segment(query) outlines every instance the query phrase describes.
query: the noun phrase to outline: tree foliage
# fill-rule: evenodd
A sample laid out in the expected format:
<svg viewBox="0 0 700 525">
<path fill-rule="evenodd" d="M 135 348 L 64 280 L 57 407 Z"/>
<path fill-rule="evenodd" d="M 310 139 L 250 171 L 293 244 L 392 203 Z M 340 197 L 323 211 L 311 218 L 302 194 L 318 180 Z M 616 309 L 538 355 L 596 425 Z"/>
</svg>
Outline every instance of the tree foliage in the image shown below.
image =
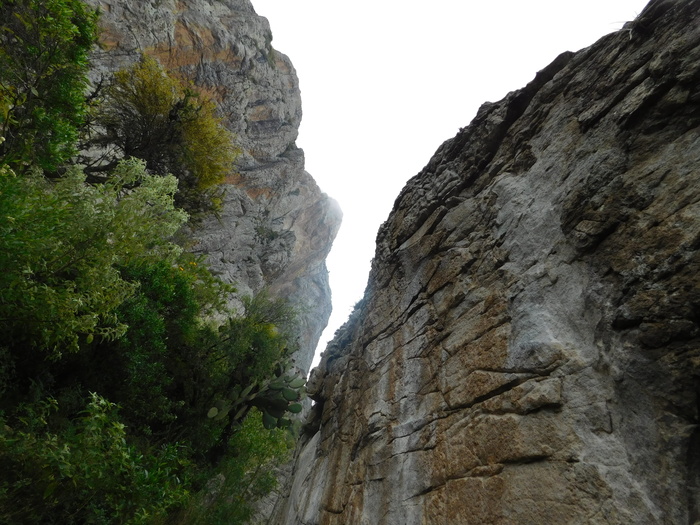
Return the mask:
<svg viewBox="0 0 700 525">
<path fill-rule="evenodd" d="M 107 149 L 107 159 L 118 157 L 137 157 L 145 160 L 150 172 L 160 174 L 172 173 L 179 181 L 178 204 L 192 213 L 199 213 L 217 207 L 220 183 L 234 170 L 234 163 L 239 151 L 234 145 L 233 136 L 223 125 L 221 119 L 217 117 L 215 104 L 192 86 L 167 73 L 154 57 L 143 56 L 139 62 L 128 68 L 116 72 L 111 83 L 106 90 L 96 118 L 98 134 L 91 140 Z"/>
<path fill-rule="evenodd" d="M 94 39 L 95 14 L 77 0 L 0 0 L 0 133 L 0 232 L 0 522 L 10 524 L 72 524 L 173 523 L 185 516 L 213 516 L 222 523 L 238 523 L 250 514 L 250 501 L 272 488 L 271 467 L 288 451 L 292 413 L 300 412 L 304 380 L 290 373 L 295 313 L 286 303 L 261 293 L 243 300 L 243 312 L 227 308 L 233 288 L 216 278 L 201 259 L 187 253 L 175 241 L 189 217 L 177 200 L 196 213 L 212 203 L 213 190 L 231 168 L 236 151 L 209 101 L 164 72 L 152 58 L 116 74 L 99 113 L 102 146 L 117 148 L 105 164 L 83 168 L 67 164 L 87 108 L 84 97 L 86 53 Z M 212 500 L 211 479 L 224 479 L 222 488 Z"/>
<path fill-rule="evenodd" d="M 60 432 L 55 432 L 49 421 L 59 408 L 55 400 L 50 399 L 25 407 L 20 418 L 9 426 L 4 418 L 0 418 L 0 467 L 5 474 L 0 479 L 0 522 L 7 524 L 96 524 L 119 523 L 147 524 L 166 517 L 170 508 L 183 505 L 188 497 L 184 475 L 188 466 L 174 446 L 167 445 L 144 455 L 126 441 L 126 428 L 119 420 L 115 405 L 93 393 L 84 410 Z"/>
<path fill-rule="evenodd" d="M 6 139 L 0 146 L 0 159 L 18 171 L 31 163 L 51 172 L 74 154 L 78 131 L 86 116 L 87 106 L 84 94 L 87 84 L 88 54 L 96 38 L 96 12 L 78 0 L 1 0 L 0 5 L 0 135 Z"/>
<path fill-rule="evenodd" d="M 216 475 L 236 476 L 237 455 L 262 464 L 270 460 L 262 451 L 241 450 L 240 435 L 250 410 L 260 406 L 263 415 L 256 413 L 257 425 L 286 427 L 285 412 L 294 412 L 303 394 L 303 379 L 291 379 L 287 369 L 294 312 L 288 306 L 263 294 L 244 300 L 245 310 L 236 316 L 224 308 L 231 288 L 213 277 L 201 260 L 183 252 L 169 240 L 187 216 L 173 205 L 174 179 L 147 174 L 142 160 L 123 161 L 106 184 L 93 185 L 74 167 L 58 180 L 48 180 L 35 171 L 21 177 L 5 168 L 0 179 L 0 329 L 2 344 L 0 348 L 0 464 L 15 474 L 0 479 L 0 514 L 10 523 L 52 523 L 48 516 L 77 523 L 101 523 L 150 522 L 158 515 L 201 503 L 185 496 L 205 489 L 203 480 Z M 224 322 L 213 322 L 212 314 L 231 316 Z M 223 408 L 215 417 L 209 417 L 213 405 Z M 16 510 L 4 509 L 13 500 Z M 274 409 L 274 426 L 268 422 Z M 105 471 L 115 475 L 103 480 Z M 236 407 L 227 411 L 222 403 Z"/>
<path fill-rule="evenodd" d="M 146 174 L 143 162 L 133 159 L 119 163 L 108 184 L 92 186 L 85 183 L 85 175 L 73 168 L 57 182 L 48 181 L 39 171 L 19 177 L 6 168 L 0 174 L 0 269 L 0 335 L 5 345 L 21 345 L 41 351 L 56 359 L 64 351 L 77 352 L 81 338 L 113 339 L 124 334 L 125 328 L 115 315 L 115 309 L 135 291 L 134 284 L 122 278 L 118 267 L 148 259 L 173 260 L 182 250 L 169 240 L 188 217 L 172 205 L 176 184 L 174 177 L 159 177 Z M 134 190 L 126 189 L 136 183 Z"/>
<path fill-rule="evenodd" d="M 270 493 L 277 485 L 274 468 L 289 458 L 294 443 L 289 433 L 282 429 L 269 430 L 264 427 L 259 413 L 254 409 L 231 440 L 230 445 L 233 453 L 224 460 L 223 470 L 227 475 L 216 478 L 201 492 L 195 496 L 196 504 L 189 507 L 178 516 L 177 523 L 184 525 L 225 525 L 249 523 L 254 511 L 251 503 Z"/>
</svg>

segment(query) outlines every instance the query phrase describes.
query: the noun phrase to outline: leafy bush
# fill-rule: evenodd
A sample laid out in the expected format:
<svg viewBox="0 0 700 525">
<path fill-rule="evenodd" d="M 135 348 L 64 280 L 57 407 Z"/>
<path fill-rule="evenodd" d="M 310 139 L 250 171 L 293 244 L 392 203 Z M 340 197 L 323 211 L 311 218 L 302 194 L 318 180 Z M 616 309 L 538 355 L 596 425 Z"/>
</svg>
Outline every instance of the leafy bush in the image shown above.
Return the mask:
<svg viewBox="0 0 700 525">
<path fill-rule="evenodd" d="M 132 67 L 115 72 L 111 85 L 107 88 L 96 118 L 97 126 L 103 131 L 93 140 L 97 144 L 107 148 L 115 145 L 118 157 L 136 157 L 145 160 L 149 171 L 159 174 L 172 173 L 180 182 L 176 203 L 192 213 L 200 213 L 217 207 L 220 190 L 218 186 L 234 168 L 234 163 L 239 151 L 233 144 L 233 136 L 217 117 L 215 104 L 191 86 L 167 73 L 153 57 L 144 56 Z"/>
<path fill-rule="evenodd" d="M 0 523 L 17 524 L 74 524 L 172 523 L 178 516 L 235 521 L 250 515 L 250 502 L 273 487 L 272 465 L 285 457 L 291 434 L 281 429 L 292 424 L 286 414 L 300 412 L 304 380 L 289 374 L 295 313 L 286 303 L 262 293 L 244 300 L 244 312 L 234 316 L 226 307 L 232 288 L 214 277 L 201 260 L 187 253 L 174 241 L 188 218 L 175 201 L 196 212 L 214 205 L 216 186 L 229 171 L 237 153 L 211 102 L 164 72 L 153 59 L 144 58 L 139 64 L 116 74 L 99 115 L 102 128 L 101 145 L 115 147 L 107 163 L 79 169 L 64 164 L 74 152 L 77 130 L 86 117 L 85 84 L 86 53 L 94 39 L 95 14 L 77 0 L 0 0 Z M 211 491 L 210 481 L 224 479 L 223 489 Z"/>
<path fill-rule="evenodd" d="M 293 310 L 282 301 L 269 299 L 265 292 L 244 300 L 246 308 L 242 315 L 233 316 L 218 328 L 207 321 L 195 294 L 198 288 L 210 286 L 203 281 L 195 282 L 184 266 L 173 268 L 155 264 L 128 273 L 141 283 L 138 293 L 124 303 L 118 316 L 130 326 L 122 339 L 94 350 L 110 357 L 89 356 L 89 362 L 101 361 L 111 372 L 108 377 L 100 376 L 97 382 L 82 381 L 90 387 L 105 393 L 124 408 L 125 418 L 136 434 L 168 441 L 178 440 L 187 443 L 197 458 L 217 465 L 229 451 L 228 441 L 237 431 L 241 422 L 253 407 L 260 407 L 267 416 L 269 403 L 275 404 L 275 426 L 303 395 L 303 379 L 286 375 L 289 368 L 288 353 L 293 341 L 288 331 L 292 323 Z"/>
<path fill-rule="evenodd" d="M 121 523 L 125 514 L 145 523 L 185 502 L 183 493 L 196 487 L 188 480 L 172 494 L 173 479 L 165 474 L 180 464 L 187 479 L 201 479 L 234 469 L 244 445 L 236 444 L 247 411 L 274 396 L 279 419 L 301 396 L 302 381 L 271 392 L 275 381 L 291 382 L 286 372 L 294 313 L 285 303 L 262 294 L 244 300 L 245 311 L 218 326 L 207 320 L 214 313 L 222 313 L 230 288 L 214 278 L 201 261 L 184 253 L 169 240 L 187 217 L 173 206 L 174 178 L 146 175 L 143 162 L 133 159 L 121 163 L 107 184 L 89 185 L 80 170 L 70 169 L 65 177 L 51 182 L 33 171 L 20 178 L 5 167 L 0 178 L 0 224 L 0 385 L 4 390 L 0 407 L 7 414 L 2 422 L 0 460 L 7 474 L 0 479 L 0 511 L 10 523 L 53 523 L 61 523 Z M 206 417 L 216 400 L 235 400 L 237 411 Z M 60 407 L 49 420 L 47 407 L 36 399 L 56 398 Z M 16 510 L 6 510 L 10 500 L 24 502 Z M 122 405 L 120 418 L 116 417 L 114 401 Z M 122 481 L 101 479 L 109 473 Z M 163 474 L 153 478 L 163 460 Z M 293 399 L 278 396 L 293 391 Z M 88 411 L 78 415 L 88 399 Z M 88 471 L 76 471 L 80 464 Z"/>
<path fill-rule="evenodd" d="M 39 349 L 58 359 L 63 351 L 76 352 L 81 339 L 89 342 L 95 337 L 114 339 L 124 334 L 126 327 L 115 315 L 116 308 L 135 292 L 135 285 L 122 277 L 118 267 L 150 259 L 174 260 L 181 250 L 169 240 L 188 217 L 172 204 L 177 182 L 173 178 L 146 175 L 143 162 L 132 159 L 119 164 L 108 184 L 94 186 L 85 184 L 85 176 L 75 168 L 57 182 L 52 182 L 36 171 L 20 178 L 7 168 L 0 172 L 0 267 L 0 333 L 4 345 Z M 125 189 L 135 183 L 136 189 Z"/>
<path fill-rule="evenodd" d="M 5 137 L 5 142 L 0 144 L 0 160 L 17 170 L 22 170 L 31 163 L 51 172 L 75 154 L 75 144 L 79 129 L 85 119 L 87 108 L 84 92 L 87 86 L 88 54 L 96 38 L 96 12 L 78 0 L 5 0 L 0 2 L 0 137 Z"/>
<path fill-rule="evenodd" d="M 178 523 L 190 525 L 223 525 L 247 523 L 253 515 L 253 503 L 271 492 L 277 485 L 274 468 L 289 458 L 294 443 L 289 433 L 281 429 L 267 430 L 262 424 L 260 414 L 254 409 L 244 421 L 229 443 L 232 452 L 221 466 L 221 474 L 210 481 L 200 492 L 179 518 Z"/>
<path fill-rule="evenodd" d="M 123 379 L 119 381 L 109 378 L 113 388 L 103 387 L 125 410 L 130 425 L 138 433 L 172 439 L 174 435 L 183 436 L 183 428 L 189 425 L 196 426 L 202 418 L 202 409 L 196 409 L 195 383 L 207 368 L 208 363 L 202 360 L 198 347 L 211 330 L 205 319 L 213 312 L 223 312 L 222 300 L 231 288 L 213 278 L 201 261 L 185 256 L 177 266 L 161 261 L 124 268 L 122 272 L 125 278 L 140 284 L 137 292 L 119 307 L 117 315 L 128 327 L 124 337 L 95 351 L 110 354 L 110 366 L 117 376 L 119 369 Z"/>
<path fill-rule="evenodd" d="M 0 466 L 4 474 L 0 479 L 0 522 L 8 525 L 85 523 L 100 524 L 122 523 L 143 524 L 165 517 L 168 511 L 181 506 L 187 501 L 188 493 L 180 476 L 188 465 L 175 446 L 165 446 L 143 455 L 127 443 L 125 428 L 116 415 L 116 405 L 93 393 L 87 407 L 76 421 L 68 423 L 57 433 L 52 432 L 48 420 L 58 407 L 53 399 L 26 408 L 12 429 L 0 417 Z"/>
<path fill-rule="evenodd" d="M 284 300 L 270 298 L 265 290 L 254 296 L 243 298 L 244 315 L 232 318 L 219 330 L 220 336 L 214 351 L 222 360 L 225 355 L 230 368 L 227 374 L 233 384 L 243 384 L 247 381 L 261 380 L 273 375 L 281 359 L 289 355 L 294 348 L 292 336 L 296 313 Z"/>
</svg>

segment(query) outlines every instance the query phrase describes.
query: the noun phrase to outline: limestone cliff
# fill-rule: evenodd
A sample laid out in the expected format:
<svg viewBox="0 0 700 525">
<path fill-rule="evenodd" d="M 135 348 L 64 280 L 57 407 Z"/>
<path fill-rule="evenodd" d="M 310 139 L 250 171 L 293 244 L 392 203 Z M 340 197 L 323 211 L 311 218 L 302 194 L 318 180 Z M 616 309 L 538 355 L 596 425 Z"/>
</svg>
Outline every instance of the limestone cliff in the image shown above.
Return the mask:
<svg viewBox="0 0 700 525">
<path fill-rule="evenodd" d="M 272 48 L 270 27 L 266 19 L 257 15 L 248 0 L 88 0 L 101 9 L 102 49 L 94 55 L 94 80 L 132 63 L 143 53 L 155 55 L 165 67 L 191 79 L 215 99 L 227 125 L 237 136 L 237 145 L 243 150 L 237 173 L 228 178 L 226 198 L 220 220 L 210 218 L 196 234 L 198 241 L 194 251 L 206 254 L 213 269 L 228 282 L 234 283 L 241 294 L 250 294 L 267 286 L 274 295 L 288 298 L 301 311 L 300 350 L 295 363 L 305 372 L 309 368 L 317 342 L 330 314 L 331 304 L 325 259 L 339 227 L 341 215 L 336 203 L 321 192 L 311 176 L 305 172 L 303 152 L 295 146 L 301 115 L 301 104 L 297 77 L 290 60 Z"/>
<path fill-rule="evenodd" d="M 276 523 L 297 524 L 680 524 L 700 521 L 700 436 L 698 428 L 700 265 L 700 0 L 653 0 L 636 20 L 581 52 L 561 54 L 527 86 L 481 108 L 473 122 L 441 147 L 426 167 L 405 186 L 381 230 L 365 297 L 325 352 L 310 386 L 317 411 L 298 455 L 293 489 L 287 501 L 281 503 Z"/>
</svg>

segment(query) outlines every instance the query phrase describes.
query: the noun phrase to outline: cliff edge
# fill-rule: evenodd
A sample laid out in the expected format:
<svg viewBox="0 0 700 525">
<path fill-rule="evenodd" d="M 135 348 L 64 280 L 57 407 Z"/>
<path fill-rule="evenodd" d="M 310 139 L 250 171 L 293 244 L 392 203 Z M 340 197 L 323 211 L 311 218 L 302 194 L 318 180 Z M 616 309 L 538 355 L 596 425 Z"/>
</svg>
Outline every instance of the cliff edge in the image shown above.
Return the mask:
<svg viewBox="0 0 700 525">
<path fill-rule="evenodd" d="M 694 523 L 700 520 L 700 435 L 698 431 L 700 258 L 700 1 L 653 0 L 637 19 L 583 51 L 561 54 L 527 86 L 481 108 L 473 122 L 441 147 L 422 172 L 406 184 L 380 234 L 365 297 L 326 350 L 309 386 L 317 414 L 308 425 L 305 445 L 299 450 L 291 494 L 278 510 L 276 524 L 541 524 L 546 523 L 611 524 Z"/>
<path fill-rule="evenodd" d="M 226 181 L 227 192 L 220 218 L 208 218 L 195 233 L 197 241 L 194 251 L 206 255 L 210 268 L 226 281 L 235 285 L 240 295 L 249 295 L 266 288 L 273 296 L 286 298 L 298 309 L 300 320 L 300 350 L 295 356 L 295 365 L 306 374 L 310 366 L 316 346 L 331 313 L 331 296 L 325 260 L 339 228 L 342 214 L 336 202 L 323 193 L 304 168 L 304 153 L 295 144 L 301 119 L 301 102 L 297 75 L 290 60 L 271 46 L 272 36 L 268 21 L 257 15 L 249 0 L 87 0 L 100 9 L 101 49 L 94 54 L 92 76 L 95 82 L 121 68 L 133 64 L 143 53 L 157 57 L 165 68 L 191 80 L 215 100 L 226 126 L 236 134 L 236 144 L 242 151 L 235 174 Z"/>
</svg>

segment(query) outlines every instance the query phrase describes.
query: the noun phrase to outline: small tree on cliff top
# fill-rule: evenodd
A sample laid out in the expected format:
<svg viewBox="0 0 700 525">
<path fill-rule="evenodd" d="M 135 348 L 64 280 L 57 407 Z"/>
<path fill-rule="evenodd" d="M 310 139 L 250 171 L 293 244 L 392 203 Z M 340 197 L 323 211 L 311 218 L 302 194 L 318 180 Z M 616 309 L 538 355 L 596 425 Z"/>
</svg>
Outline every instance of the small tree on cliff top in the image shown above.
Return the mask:
<svg viewBox="0 0 700 525">
<path fill-rule="evenodd" d="M 166 72 L 153 57 L 144 56 L 138 63 L 115 73 L 112 84 L 106 89 L 104 100 L 98 112 L 96 122 L 104 130 L 95 142 L 103 146 L 116 146 L 119 156 L 145 159 L 148 171 L 158 174 L 174 174 L 180 182 L 175 202 L 193 214 L 218 208 L 220 193 L 216 188 L 234 168 L 234 163 L 239 151 L 233 144 L 233 136 L 223 125 L 221 119 L 217 117 L 215 103 Z"/>
</svg>

